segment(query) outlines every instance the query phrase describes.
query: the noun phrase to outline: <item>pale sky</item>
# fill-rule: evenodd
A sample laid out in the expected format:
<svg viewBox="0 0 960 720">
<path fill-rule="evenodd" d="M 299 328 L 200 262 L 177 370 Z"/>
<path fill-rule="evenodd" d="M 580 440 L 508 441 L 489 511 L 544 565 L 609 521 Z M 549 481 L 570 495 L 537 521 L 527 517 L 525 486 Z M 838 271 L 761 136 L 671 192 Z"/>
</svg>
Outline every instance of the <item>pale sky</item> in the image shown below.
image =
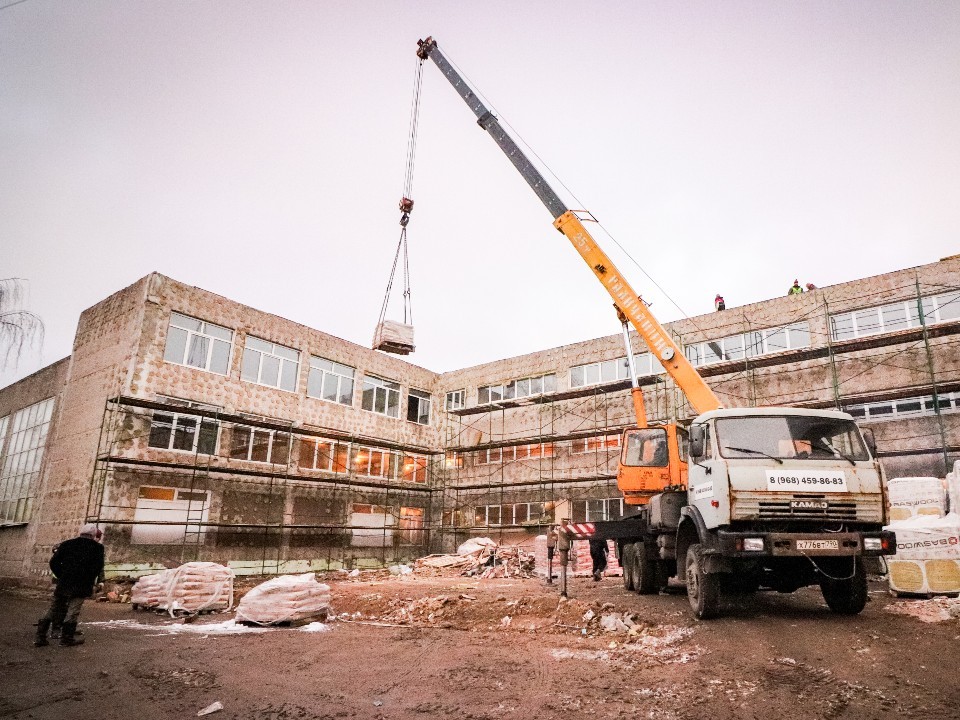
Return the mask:
<svg viewBox="0 0 960 720">
<path fill-rule="evenodd" d="M 554 185 L 573 206 L 588 209 L 683 311 L 679 310 L 603 233 L 597 238 L 663 322 L 708 312 L 718 291 L 731 307 L 783 295 L 794 278 L 822 286 L 936 261 L 960 248 L 960 2 L 889 1 L 537 2 L 239 2 L 0 0 L 0 276 L 26 280 L 28 308 L 43 317 L 47 339 L 0 375 L 1 387 L 69 354 L 80 311 L 153 271 L 369 347 L 397 245 L 417 40 L 429 35 L 575 196 Z M 537 199 L 431 62 L 425 66 L 409 240 L 416 365 L 445 371 L 619 332 L 609 299 Z M 403 317 L 398 295 L 387 317 Z"/>
</svg>

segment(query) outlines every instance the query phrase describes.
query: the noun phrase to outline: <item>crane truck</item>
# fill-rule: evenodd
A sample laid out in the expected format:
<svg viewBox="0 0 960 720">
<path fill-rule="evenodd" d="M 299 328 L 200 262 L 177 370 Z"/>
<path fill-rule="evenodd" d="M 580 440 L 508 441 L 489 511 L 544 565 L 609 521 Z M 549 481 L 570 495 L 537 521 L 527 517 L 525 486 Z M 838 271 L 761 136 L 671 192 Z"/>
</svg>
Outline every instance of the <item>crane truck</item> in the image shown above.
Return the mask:
<svg viewBox="0 0 960 720">
<path fill-rule="evenodd" d="M 432 37 L 418 41 L 417 57 L 435 64 L 552 215 L 554 226 L 568 239 L 613 300 L 621 322 L 631 378 L 631 392 L 636 425 L 624 431 L 616 481 L 626 504 L 637 512 L 618 520 L 578 524 L 575 536 L 614 540 L 626 589 L 643 594 L 658 593 L 672 583 L 685 586 L 693 614 L 702 620 L 719 616 L 726 592 L 766 589 L 787 593 L 809 585 L 819 585 L 829 609 L 838 614 L 858 614 L 867 602 L 866 558 L 896 553 L 895 533 L 883 530 L 886 520 L 885 479 L 871 432 L 861 432 L 851 416 L 839 411 L 783 407 L 726 408 L 587 230 L 590 214 L 569 208 L 446 57 Z M 629 336 L 630 324 L 686 397 L 696 416 L 684 427 L 676 423 L 648 424 Z"/>
</svg>

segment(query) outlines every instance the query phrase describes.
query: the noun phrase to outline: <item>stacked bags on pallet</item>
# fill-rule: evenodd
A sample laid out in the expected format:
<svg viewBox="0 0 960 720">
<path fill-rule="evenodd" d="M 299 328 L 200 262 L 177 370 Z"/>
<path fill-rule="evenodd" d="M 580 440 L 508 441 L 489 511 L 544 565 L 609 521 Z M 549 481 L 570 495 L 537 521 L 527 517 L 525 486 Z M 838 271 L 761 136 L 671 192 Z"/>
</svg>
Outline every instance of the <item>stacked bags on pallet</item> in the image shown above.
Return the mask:
<svg viewBox="0 0 960 720">
<path fill-rule="evenodd" d="M 230 568 L 211 562 L 190 562 L 178 567 L 140 578 L 131 590 L 131 603 L 135 606 L 164 610 L 172 615 L 177 612 L 198 613 L 202 611 L 229 610 L 233 603 L 233 589 L 234 573 Z"/>
<path fill-rule="evenodd" d="M 237 622 L 248 622 L 262 625 L 316 618 L 325 619 L 330 609 L 330 587 L 317 581 L 313 572 L 299 575 L 288 575 L 275 577 L 251 589 L 238 603 L 235 617 Z"/>
<path fill-rule="evenodd" d="M 950 489 L 949 506 L 952 511 L 947 515 L 948 497 L 943 481 L 937 478 L 899 478 L 888 482 L 891 524 L 885 528 L 894 531 L 897 538 L 897 553 L 888 559 L 890 588 L 897 594 L 960 594 L 960 514 L 956 511 L 960 507 L 959 484 L 948 475 L 946 486 Z M 951 474 L 957 479 L 960 474 L 960 462 Z"/>
</svg>

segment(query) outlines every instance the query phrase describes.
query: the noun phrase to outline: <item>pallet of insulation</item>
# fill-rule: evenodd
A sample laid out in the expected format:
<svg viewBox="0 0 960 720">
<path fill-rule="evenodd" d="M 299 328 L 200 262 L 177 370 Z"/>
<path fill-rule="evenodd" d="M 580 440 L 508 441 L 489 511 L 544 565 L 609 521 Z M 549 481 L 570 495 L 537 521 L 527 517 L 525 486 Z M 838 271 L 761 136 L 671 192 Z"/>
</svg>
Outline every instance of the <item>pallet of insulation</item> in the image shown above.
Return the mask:
<svg viewBox="0 0 960 720">
<path fill-rule="evenodd" d="M 960 515 L 954 512 L 942 517 L 921 516 L 889 525 L 885 528 L 896 533 L 897 553 L 887 559 L 890 589 L 897 595 L 960 595 Z"/>
<path fill-rule="evenodd" d="M 233 589 L 234 573 L 230 568 L 211 562 L 190 562 L 175 568 L 164 570 L 159 573 L 141 577 L 131 589 L 131 602 L 133 606 L 167 611 L 171 614 L 178 612 L 194 613 L 213 611 L 229 610 L 233 603 Z"/>
<path fill-rule="evenodd" d="M 947 513 L 945 481 L 932 477 L 907 477 L 890 480 L 887 484 L 887 492 L 890 522 L 898 522 L 921 516 L 934 517 L 941 517 Z"/>
<path fill-rule="evenodd" d="M 329 613 L 330 603 L 330 589 L 329 585 L 319 583 L 312 572 L 299 575 L 286 575 L 272 578 L 251 589 L 238 603 L 235 617 L 237 622 L 267 625 L 286 623 L 296 623 L 311 619 L 324 620 Z"/>
</svg>

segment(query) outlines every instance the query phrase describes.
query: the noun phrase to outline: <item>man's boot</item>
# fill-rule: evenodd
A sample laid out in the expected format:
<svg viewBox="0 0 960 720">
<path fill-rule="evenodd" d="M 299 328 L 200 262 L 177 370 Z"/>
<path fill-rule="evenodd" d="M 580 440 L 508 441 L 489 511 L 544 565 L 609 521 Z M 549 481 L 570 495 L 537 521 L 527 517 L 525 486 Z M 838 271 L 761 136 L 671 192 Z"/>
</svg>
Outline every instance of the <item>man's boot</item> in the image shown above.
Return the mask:
<svg viewBox="0 0 960 720">
<path fill-rule="evenodd" d="M 45 618 L 38 621 L 34 645 L 36 647 L 43 647 L 49 645 L 47 634 L 51 624 L 51 620 Z"/>
<path fill-rule="evenodd" d="M 66 622 L 62 625 L 60 641 L 60 645 L 65 646 L 74 646 L 82 644 L 85 640 L 82 638 L 77 638 L 76 636 L 77 622 Z"/>
</svg>

